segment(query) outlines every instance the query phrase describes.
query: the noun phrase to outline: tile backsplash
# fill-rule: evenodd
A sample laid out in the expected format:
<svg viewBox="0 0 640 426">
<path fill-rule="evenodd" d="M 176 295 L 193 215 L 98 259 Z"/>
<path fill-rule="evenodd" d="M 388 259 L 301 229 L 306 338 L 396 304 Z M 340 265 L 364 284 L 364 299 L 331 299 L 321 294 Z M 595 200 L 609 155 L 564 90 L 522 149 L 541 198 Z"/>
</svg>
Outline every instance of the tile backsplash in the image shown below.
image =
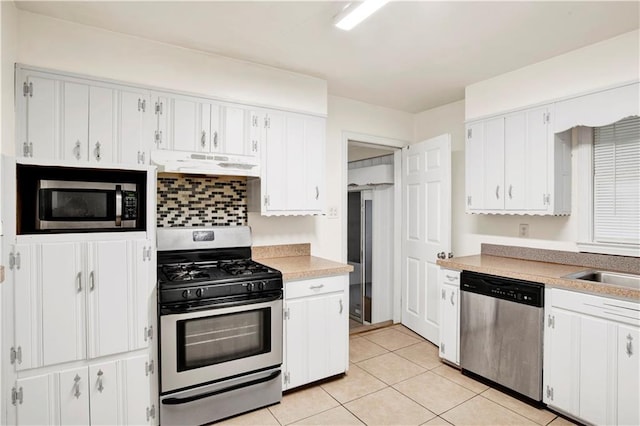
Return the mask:
<svg viewBox="0 0 640 426">
<path fill-rule="evenodd" d="M 157 227 L 219 226 L 239 226 L 247 224 L 247 187 L 246 178 L 226 176 L 208 176 L 160 174 L 157 180 Z"/>
</svg>

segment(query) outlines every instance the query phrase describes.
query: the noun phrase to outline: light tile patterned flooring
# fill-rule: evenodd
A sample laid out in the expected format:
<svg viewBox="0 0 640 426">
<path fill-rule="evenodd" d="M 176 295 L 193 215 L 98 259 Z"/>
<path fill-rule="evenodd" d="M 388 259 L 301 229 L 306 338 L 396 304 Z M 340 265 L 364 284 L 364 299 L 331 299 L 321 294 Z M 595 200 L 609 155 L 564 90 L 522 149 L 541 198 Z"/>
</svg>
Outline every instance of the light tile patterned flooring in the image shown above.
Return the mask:
<svg viewBox="0 0 640 426">
<path fill-rule="evenodd" d="M 533 407 L 463 375 L 457 370 L 439 361 L 438 348 L 400 324 L 350 337 L 350 365 L 348 373 L 343 377 L 285 394 L 281 403 L 224 421 L 219 424 L 230 425 L 449 425 L 544 425 L 560 426 L 573 424 L 551 412 Z"/>
</svg>

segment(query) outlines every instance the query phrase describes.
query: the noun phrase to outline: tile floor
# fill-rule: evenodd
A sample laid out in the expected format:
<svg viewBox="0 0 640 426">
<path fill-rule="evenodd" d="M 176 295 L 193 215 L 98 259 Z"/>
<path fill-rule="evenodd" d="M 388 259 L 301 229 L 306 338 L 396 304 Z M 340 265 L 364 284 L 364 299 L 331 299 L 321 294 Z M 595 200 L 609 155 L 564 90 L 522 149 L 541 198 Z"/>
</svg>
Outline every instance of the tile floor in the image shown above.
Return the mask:
<svg viewBox="0 0 640 426">
<path fill-rule="evenodd" d="M 438 348 L 400 324 L 389 327 L 355 335 L 350 337 L 350 366 L 347 375 L 314 386 L 286 393 L 281 403 L 224 421 L 223 425 L 448 425 L 545 425 L 560 426 L 573 424 L 546 410 L 535 408 L 463 375 L 457 370 L 439 361 Z"/>
</svg>

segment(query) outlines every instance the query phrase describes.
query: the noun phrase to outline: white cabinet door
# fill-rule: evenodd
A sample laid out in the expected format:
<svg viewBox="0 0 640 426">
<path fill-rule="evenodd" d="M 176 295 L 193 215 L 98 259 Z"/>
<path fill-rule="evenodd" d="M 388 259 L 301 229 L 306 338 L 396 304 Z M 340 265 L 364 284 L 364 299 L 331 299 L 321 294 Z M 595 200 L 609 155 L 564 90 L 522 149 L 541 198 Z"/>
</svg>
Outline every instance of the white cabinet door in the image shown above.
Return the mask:
<svg viewBox="0 0 640 426">
<path fill-rule="evenodd" d="M 248 120 L 249 114 L 247 110 L 239 106 L 231 105 L 223 105 L 221 114 L 222 118 L 223 146 L 221 152 L 228 154 L 237 154 L 241 155 L 250 154 L 247 148 L 248 142 Z"/>
<path fill-rule="evenodd" d="M 152 111 L 151 101 L 149 93 L 124 90 L 119 92 L 118 142 L 119 156 L 119 162 L 126 164 L 149 164 L 149 154 L 152 146 L 154 146 L 153 136 L 150 126 L 155 128 L 158 123 L 151 119 L 155 117 Z"/>
<path fill-rule="evenodd" d="M 188 151 L 195 151 L 200 144 L 200 133 L 198 124 L 200 119 L 199 102 L 194 98 L 181 97 L 171 98 L 170 106 L 171 116 L 169 125 L 170 129 L 168 140 L 169 144 L 173 150 Z"/>
<path fill-rule="evenodd" d="M 250 125 L 249 129 L 250 155 L 256 156 L 260 156 L 262 152 L 262 146 L 264 142 L 265 120 L 265 114 L 258 111 L 250 111 L 249 114 Z"/>
<path fill-rule="evenodd" d="M 286 306 L 288 314 L 288 318 L 285 325 L 286 333 L 286 349 L 285 380 L 288 376 L 288 381 L 283 382 L 283 389 L 293 388 L 309 382 L 307 366 L 310 361 L 308 349 L 309 341 L 312 337 L 309 332 L 307 301 L 304 299 L 291 300 L 286 302 Z"/>
<path fill-rule="evenodd" d="M 38 246 L 39 257 L 34 260 L 39 263 L 38 278 L 41 288 L 42 318 L 42 339 L 43 365 L 48 365 L 77 360 L 84 359 L 86 354 L 85 337 L 85 307 L 86 275 L 83 270 L 82 244 L 68 242 L 66 243 L 45 243 Z"/>
<path fill-rule="evenodd" d="M 640 329 L 631 326 L 619 325 L 617 332 L 617 365 L 618 369 L 617 376 L 617 424 L 622 425 L 636 425 L 640 424 L 640 408 L 638 402 L 638 395 L 640 395 L 640 358 L 639 354 L 640 346 Z"/>
<path fill-rule="evenodd" d="M 612 374 L 609 354 L 616 346 L 614 342 L 609 341 L 608 321 L 581 315 L 580 320 L 579 348 L 580 360 L 579 372 L 580 382 L 579 392 L 580 398 L 580 410 L 579 417 L 595 424 L 607 424 L 610 415 L 607 411 L 608 404 L 607 391 Z"/>
<path fill-rule="evenodd" d="M 274 113 L 270 113 L 266 118 L 267 122 L 266 139 L 266 151 L 263 176 L 265 181 L 262 196 L 266 199 L 261 200 L 261 205 L 266 205 L 266 211 L 279 211 L 286 210 L 287 204 L 287 194 L 284 188 L 287 188 L 287 149 L 285 141 L 285 122 L 283 114 Z"/>
<path fill-rule="evenodd" d="M 15 264 L 13 268 L 14 295 L 15 341 L 15 348 L 17 356 L 15 365 L 17 370 L 23 370 L 37 367 L 41 365 L 41 344 L 40 299 L 36 278 L 38 270 L 35 261 L 35 245 L 23 244 L 14 246 L 12 250 Z"/>
<path fill-rule="evenodd" d="M 504 209 L 504 168 L 505 164 L 504 151 L 505 140 L 504 139 L 504 118 L 501 117 L 485 121 L 484 136 L 484 161 L 485 179 L 484 208 L 491 210 L 500 210 Z"/>
<path fill-rule="evenodd" d="M 64 371 L 58 374 L 59 394 L 60 423 L 63 425 L 86 425 L 90 424 L 88 367 L 81 367 Z"/>
<path fill-rule="evenodd" d="M 526 165 L 525 155 L 526 153 L 526 117 L 525 113 L 518 113 L 505 117 L 504 126 L 505 139 L 504 150 L 504 177 L 505 193 L 504 208 L 507 210 L 521 210 L 525 209 L 525 170 L 529 170 Z"/>
<path fill-rule="evenodd" d="M 485 185 L 484 166 L 484 122 L 479 122 L 467 125 L 466 132 L 465 157 L 466 205 L 467 211 L 474 211 L 484 208 L 484 189 Z"/>
<path fill-rule="evenodd" d="M 459 314 L 459 289 L 454 286 L 446 284 L 441 284 L 440 295 L 441 293 L 440 332 L 440 342 L 439 353 L 440 357 L 459 366 L 458 340 Z"/>
<path fill-rule="evenodd" d="M 129 256 L 132 267 L 131 297 L 132 299 L 130 316 L 131 318 L 131 340 L 130 349 L 132 350 L 144 348 L 148 346 L 148 340 L 144 334 L 150 323 L 150 317 L 151 307 L 155 304 L 155 300 L 152 298 L 150 280 L 152 263 L 151 259 L 156 257 L 152 246 L 150 240 L 137 240 L 130 243 L 129 252 Z"/>
<path fill-rule="evenodd" d="M 129 269 L 131 265 L 131 261 L 128 256 L 126 240 L 88 243 L 88 265 L 89 319 L 89 357 L 93 358 L 127 351 L 128 347 L 130 323 L 129 318 Z"/>
<path fill-rule="evenodd" d="M 526 153 L 527 163 L 527 198 L 526 209 L 532 211 L 546 211 L 548 208 L 547 198 L 549 185 L 548 184 L 548 173 L 549 169 L 553 170 L 554 165 L 550 163 L 548 154 L 549 146 L 549 135 L 548 110 L 545 106 L 541 108 L 534 109 L 526 111 L 527 127 L 527 149 Z"/>
<path fill-rule="evenodd" d="M 113 89 L 93 86 L 89 88 L 89 137 L 88 141 L 89 151 L 89 161 L 96 164 L 105 163 L 113 163 L 117 161 L 115 153 L 116 117 L 116 91 Z"/>
<path fill-rule="evenodd" d="M 576 314 L 550 307 L 548 314 L 545 335 L 548 343 L 544 346 L 545 356 L 544 363 L 545 385 L 543 391 L 543 402 L 556 407 L 570 414 L 579 415 L 579 372 L 576 360 L 579 356 L 578 351 L 578 335 L 580 328 L 580 317 Z"/>
<path fill-rule="evenodd" d="M 53 377 L 48 374 L 17 380 L 15 389 L 18 391 L 18 397 L 16 403 L 17 410 L 15 423 L 18 425 L 35 425 L 39 426 L 44 425 L 54 424 L 53 406 L 54 402 L 53 393 Z"/>
<path fill-rule="evenodd" d="M 119 414 L 119 405 L 118 401 L 119 393 L 119 389 L 117 365 L 116 361 L 102 363 L 89 365 L 89 384 L 91 425 L 111 425 L 122 424 Z"/>
<path fill-rule="evenodd" d="M 330 295 L 323 298 L 324 312 L 325 318 L 324 327 L 325 345 L 318 346 L 318 340 L 314 339 L 315 346 L 310 350 L 327 351 L 326 358 L 325 369 L 321 374 L 321 378 L 327 377 L 345 372 L 348 365 L 348 304 L 344 293 Z M 319 317 L 314 317 L 314 321 L 317 321 Z"/>
<path fill-rule="evenodd" d="M 122 360 L 123 382 L 121 400 L 123 408 L 123 424 L 136 425 L 151 424 L 155 423 L 156 411 L 155 404 L 151 404 L 150 389 L 150 381 L 153 376 L 147 369 L 149 360 L 147 356 L 138 356 Z"/>
<path fill-rule="evenodd" d="M 26 125 L 22 126 L 25 130 L 23 137 L 19 138 L 16 152 L 16 156 L 32 157 L 43 159 L 57 159 L 58 155 L 60 131 L 59 119 L 60 109 L 60 98 L 59 81 L 45 76 L 37 76 L 29 75 L 25 82 L 32 87 L 32 94 L 26 96 Z"/>
<path fill-rule="evenodd" d="M 306 117 L 306 124 L 305 134 L 306 162 L 305 168 L 306 176 L 306 205 L 305 210 L 316 211 L 321 212 L 324 206 L 325 178 L 324 172 L 325 168 L 325 150 L 326 142 L 325 119 L 314 117 Z"/>
<path fill-rule="evenodd" d="M 85 162 L 89 159 L 88 150 L 89 88 L 87 85 L 68 82 L 63 82 L 62 99 L 62 154 L 61 159 L 71 162 Z"/>
<path fill-rule="evenodd" d="M 286 149 L 285 165 L 286 171 L 286 184 L 285 188 L 286 198 L 285 209 L 290 211 L 305 210 L 307 199 L 307 191 L 305 179 L 306 172 L 305 149 L 305 117 L 295 114 L 290 114 L 286 116 L 286 129 L 285 133 Z"/>
</svg>

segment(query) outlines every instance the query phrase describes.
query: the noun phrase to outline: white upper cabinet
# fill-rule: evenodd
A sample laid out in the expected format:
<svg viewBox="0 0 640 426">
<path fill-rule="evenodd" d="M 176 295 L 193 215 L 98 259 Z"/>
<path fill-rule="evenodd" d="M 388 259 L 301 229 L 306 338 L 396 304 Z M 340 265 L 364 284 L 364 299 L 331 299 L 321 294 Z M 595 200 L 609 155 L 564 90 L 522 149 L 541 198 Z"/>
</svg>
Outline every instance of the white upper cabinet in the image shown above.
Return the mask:
<svg viewBox="0 0 640 426">
<path fill-rule="evenodd" d="M 552 107 L 543 106 L 467 124 L 466 163 L 467 213 L 562 215 L 570 214 L 571 144 L 570 133 L 552 134 Z M 481 203 L 475 202 L 482 194 L 483 198 Z"/>
<path fill-rule="evenodd" d="M 35 157 L 43 159 L 57 159 L 59 155 L 60 141 L 60 122 L 59 118 L 60 106 L 60 90 L 61 82 L 53 76 L 45 74 L 29 72 L 24 74 L 22 82 L 18 79 L 19 87 L 16 91 L 17 101 L 17 139 L 16 156 L 27 157 Z"/>
<path fill-rule="evenodd" d="M 100 87 L 89 87 L 89 118 L 88 153 L 90 162 L 98 165 L 105 162 L 110 163 L 117 162 L 116 153 L 117 91 L 110 88 Z"/>
<path fill-rule="evenodd" d="M 299 114 L 278 112 L 268 112 L 265 117 L 265 129 L 261 151 L 263 165 L 260 181 L 250 181 L 248 185 L 249 189 L 249 211 L 260 211 L 262 215 L 294 215 L 321 214 L 324 208 L 325 128 L 326 119 Z"/>
<path fill-rule="evenodd" d="M 87 162 L 89 158 L 88 149 L 89 104 L 89 87 L 84 84 L 77 84 L 69 82 L 62 82 L 62 106 L 61 110 L 62 120 L 62 154 L 61 159 L 71 162 Z"/>
<path fill-rule="evenodd" d="M 155 116 L 152 110 L 150 92 L 138 91 L 129 88 L 118 91 L 118 108 L 117 112 L 118 116 L 116 131 L 118 134 L 119 162 L 125 164 L 149 164 L 150 160 L 150 152 L 154 142 L 153 135 L 153 131 L 156 127 L 156 123 Z"/>
</svg>

